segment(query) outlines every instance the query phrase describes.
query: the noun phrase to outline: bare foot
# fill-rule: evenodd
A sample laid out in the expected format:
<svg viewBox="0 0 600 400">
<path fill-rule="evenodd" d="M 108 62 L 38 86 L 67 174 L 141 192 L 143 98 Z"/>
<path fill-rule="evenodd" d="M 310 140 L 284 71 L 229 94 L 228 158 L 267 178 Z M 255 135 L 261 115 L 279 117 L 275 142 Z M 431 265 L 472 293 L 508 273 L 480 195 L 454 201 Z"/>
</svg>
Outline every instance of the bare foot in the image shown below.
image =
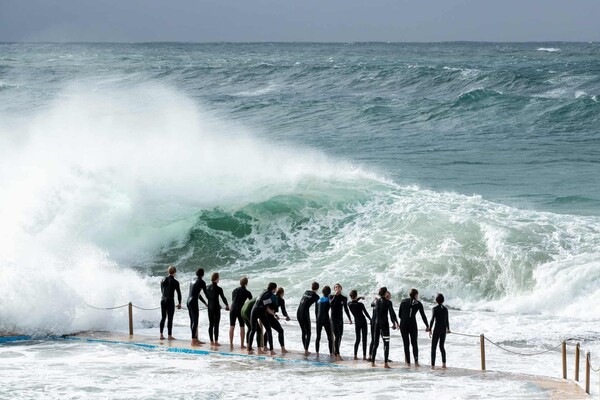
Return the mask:
<svg viewBox="0 0 600 400">
<path fill-rule="evenodd" d="M 372 361 L 371 366 L 374 367 L 376 366 L 374 361 L 373 363 Z"/>
<path fill-rule="evenodd" d="M 205 342 L 198 340 L 199 345 L 202 345 L 207 344 Z"/>
<path fill-rule="evenodd" d="M 415 362 L 415 367 L 420 367 L 420 364 L 417 362 Z"/>
<path fill-rule="evenodd" d="M 385 363 L 384 366 L 385 369 L 391 369 L 391 368 L 388 363 Z"/>
<path fill-rule="evenodd" d="M 343 361 L 343 358 L 339 355 L 337 355 L 336 358 L 338 361 Z"/>
<path fill-rule="evenodd" d="M 281 354 L 283 355 L 287 353 L 288 353 L 288 352 L 285 347 L 282 347 L 281 350 Z"/>
<path fill-rule="evenodd" d="M 175 340 L 177 339 L 172 336 L 168 336 L 168 340 Z"/>
<path fill-rule="evenodd" d="M 444 369 L 447 369 L 447 367 L 445 363 L 442 365 L 443 370 Z"/>
<path fill-rule="evenodd" d="M 249 348 L 251 349 L 248 349 L 247 353 L 250 355 L 254 354 L 254 353 L 253 349 Z"/>
<path fill-rule="evenodd" d="M 266 354 L 266 353 L 263 349 L 259 348 L 258 350 L 258 354 Z"/>
<path fill-rule="evenodd" d="M 234 349 L 234 345 L 232 344 L 230 344 L 230 350 L 233 350 Z"/>
<path fill-rule="evenodd" d="M 363 357 L 363 361 L 367 361 L 368 359 L 365 357 Z"/>
<path fill-rule="evenodd" d="M 246 349 L 247 347 L 246 346 L 242 344 L 240 347 L 242 348 L 240 349 Z"/>
<path fill-rule="evenodd" d="M 431 369 L 434 370 L 435 368 L 434 364 L 433 366 L 432 364 Z"/>
<path fill-rule="evenodd" d="M 272 350 L 269 352 L 271 356 L 273 356 L 277 354 L 277 353 Z"/>
<path fill-rule="evenodd" d="M 306 357 L 308 357 L 310 354 L 311 353 L 307 350 L 305 350 L 304 355 Z"/>
<path fill-rule="evenodd" d="M 198 339 L 192 339 L 191 342 L 191 346 L 200 346 L 200 343 Z"/>
<path fill-rule="evenodd" d="M 221 346 L 222 345 L 218 342 L 214 342 L 214 346 L 219 347 L 217 346 Z"/>
<path fill-rule="evenodd" d="M 161 335 L 159 340 L 165 340 L 165 337 L 162 335 Z"/>
<path fill-rule="evenodd" d="M 355 354 L 354 359 L 354 360 L 358 360 L 358 358 Z"/>
</svg>

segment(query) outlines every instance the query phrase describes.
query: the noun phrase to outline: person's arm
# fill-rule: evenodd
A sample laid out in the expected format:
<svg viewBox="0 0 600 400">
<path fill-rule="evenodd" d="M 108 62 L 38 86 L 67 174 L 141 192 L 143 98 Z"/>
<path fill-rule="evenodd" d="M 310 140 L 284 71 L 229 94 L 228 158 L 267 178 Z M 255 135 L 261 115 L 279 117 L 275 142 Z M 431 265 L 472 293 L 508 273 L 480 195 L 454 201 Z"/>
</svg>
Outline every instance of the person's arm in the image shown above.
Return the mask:
<svg viewBox="0 0 600 400">
<path fill-rule="evenodd" d="M 429 330 L 429 324 L 425 314 L 424 309 L 422 303 L 419 303 L 419 311 L 421 315 L 423 321 L 426 326 L 426 330 Z"/>
<path fill-rule="evenodd" d="M 447 308 L 445 308 L 446 312 L 446 329 L 447 333 L 451 333 L 450 327 L 449 324 L 449 312 Z"/>
<path fill-rule="evenodd" d="M 247 291 L 247 299 L 250 300 L 252 299 L 252 295 L 250 291 Z"/>
<path fill-rule="evenodd" d="M 207 287 L 205 282 L 203 280 L 201 283 L 201 289 L 203 292 L 206 299 L 208 299 L 207 291 Z"/>
<path fill-rule="evenodd" d="M 343 303 L 344 310 L 349 320 L 350 324 L 352 324 L 353 323 L 348 306 L 348 303 L 347 298 L 346 298 Z"/>
<path fill-rule="evenodd" d="M 225 296 L 224 295 L 223 289 L 220 286 L 219 289 L 219 295 L 224 303 L 225 303 L 226 309 L 228 312 L 229 310 L 229 305 L 227 300 Z"/>
<path fill-rule="evenodd" d="M 198 291 L 198 300 L 202 303 L 207 307 L 208 307 L 207 301 L 203 298 L 201 294 L 202 290 L 202 285 L 201 283 L 197 283 L 200 287 Z M 206 294 L 206 291 L 205 292 Z"/>
<path fill-rule="evenodd" d="M 282 313 L 286 318 L 289 322 L 290 318 L 287 312 L 285 305 L 285 300 L 282 298 L 279 299 L 279 300 Z"/>
<path fill-rule="evenodd" d="M 363 303 L 359 303 L 363 314 L 370 320 L 368 321 L 371 321 L 371 317 L 366 309 L 366 308 Z"/>
<path fill-rule="evenodd" d="M 315 294 L 317 298 L 315 302 L 314 300 L 315 316 L 315 318 L 318 319 L 318 304 L 319 300 L 318 295 Z"/>
<path fill-rule="evenodd" d="M 178 304 L 177 308 L 180 309 L 181 309 L 182 300 L 182 296 L 179 283 L 177 280 L 176 286 L 175 288 L 177 293 L 178 299 Z"/>
<path fill-rule="evenodd" d="M 436 317 L 436 307 L 434 307 L 432 311 L 432 314 L 430 322 L 430 326 L 428 330 L 430 333 L 431 336 L 431 332 L 434 326 L 434 324 Z"/>
<path fill-rule="evenodd" d="M 397 317 L 393 308 L 393 304 L 390 300 L 388 306 L 390 317 L 393 323 L 393 325 L 397 327 L 399 324 Z"/>
</svg>

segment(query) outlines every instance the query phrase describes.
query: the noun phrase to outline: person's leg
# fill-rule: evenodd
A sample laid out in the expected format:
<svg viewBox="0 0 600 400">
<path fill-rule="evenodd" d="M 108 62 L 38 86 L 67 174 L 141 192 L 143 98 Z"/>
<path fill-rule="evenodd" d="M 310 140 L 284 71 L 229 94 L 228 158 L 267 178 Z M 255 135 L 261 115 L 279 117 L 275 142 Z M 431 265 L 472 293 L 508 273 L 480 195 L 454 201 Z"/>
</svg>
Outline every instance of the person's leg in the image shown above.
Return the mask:
<svg viewBox="0 0 600 400">
<path fill-rule="evenodd" d="M 272 332 L 270 320 L 266 316 L 261 319 L 262 320 L 265 331 L 265 337 L 267 340 L 267 342 L 270 352 L 273 353 L 273 334 Z"/>
<path fill-rule="evenodd" d="M 320 349 L 320 344 L 321 334 L 323 326 L 321 323 L 317 322 L 316 331 L 316 338 L 315 347 L 317 355 L 318 357 Z"/>
<path fill-rule="evenodd" d="M 407 364 L 411 364 L 410 355 L 409 330 L 405 327 L 400 327 L 403 342 L 405 357 L 405 361 Z"/>
<path fill-rule="evenodd" d="M 333 337 L 331 325 L 330 323 L 326 323 L 324 326 L 325 331 L 327 336 L 328 342 L 328 346 L 330 355 L 334 355 L 333 342 Z"/>
<path fill-rule="evenodd" d="M 381 333 L 384 345 L 384 366 L 385 368 L 389 368 L 389 353 L 390 335 L 389 326 L 384 326 L 381 331 Z"/>
<path fill-rule="evenodd" d="M 361 333 L 363 350 L 363 360 L 366 360 L 367 342 L 367 332 L 368 330 L 367 325 L 363 325 L 361 329 Z M 355 349 L 355 353 L 356 355 L 356 351 Z"/>
<path fill-rule="evenodd" d="M 307 317 L 303 319 L 302 325 L 302 329 L 304 333 L 305 339 L 305 345 L 304 343 L 305 352 L 308 352 L 311 340 L 311 336 L 312 330 L 311 322 L 309 317 Z"/>
<path fill-rule="evenodd" d="M 279 321 L 274 317 L 270 317 L 269 319 L 270 319 L 271 328 L 277 332 L 278 334 L 278 340 L 280 345 L 282 349 L 285 349 L 284 336 L 284 331 Z"/>
<path fill-rule="evenodd" d="M 418 356 L 418 329 L 416 326 L 411 328 L 409 332 L 410 334 L 410 340 L 413 351 L 414 358 L 415 362 L 415 364 L 418 364 L 419 357 Z"/>
<path fill-rule="evenodd" d="M 240 339 L 241 347 L 242 349 L 246 348 L 245 343 L 246 334 L 245 331 L 245 324 L 243 319 L 241 315 L 241 310 L 239 314 L 238 312 L 238 320 L 240 328 Z"/>
<path fill-rule="evenodd" d="M 173 319 L 175 311 L 175 306 L 174 299 L 172 299 L 168 301 L 167 315 L 167 322 L 168 336 L 171 340 L 173 338 L 172 333 L 173 323 Z"/>
<path fill-rule="evenodd" d="M 373 338 L 371 348 L 371 358 L 372 366 L 375 366 L 375 363 L 376 355 L 379 343 L 380 333 L 380 329 L 377 327 L 373 327 L 375 328 L 375 332 L 373 334 Z"/>
<path fill-rule="evenodd" d="M 199 309 L 197 305 L 194 305 L 194 302 L 188 302 L 187 306 L 190 319 L 190 325 L 192 340 L 192 345 L 199 345 L 198 336 Z"/>
<path fill-rule="evenodd" d="M 376 329 L 376 327 L 372 322 L 371 325 L 370 339 L 369 350 L 369 355 L 368 359 L 370 360 L 372 359 L 372 355 L 374 343 L 374 339 L 377 327 Z"/>
<path fill-rule="evenodd" d="M 446 334 L 445 332 L 440 335 L 440 339 L 439 344 L 440 342 L 440 350 L 442 358 L 443 366 L 443 368 L 446 368 L 446 357 L 445 344 Z"/>
<path fill-rule="evenodd" d="M 253 349 L 252 347 L 253 343 L 254 337 L 257 333 L 259 328 L 258 319 L 258 314 L 253 310 L 251 314 L 250 327 L 250 331 L 248 339 L 248 353 L 252 353 Z M 260 339 L 258 338 L 256 339 L 258 340 L 257 345 L 259 353 L 263 351 L 260 348 Z"/>
<path fill-rule="evenodd" d="M 215 340 L 215 344 L 219 345 L 218 344 L 219 334 L 220 321 L 221 317 L 221 310 L 219 309 L 215 309 L 214 313 L 215 313 L 214 317 L 215 319 L 214 332 Z"/>
<path fill-rule="evenodd" d="M 356 360 L 358 359 L 357 354 L 361 339 L 361 328 L 359 325 L 355 324 L 355 335 L 354 354 L 354 359 Z"/>
<path fill-rule="evenodd" d="M 343 320 L 339 321 L 335 321 L 332 325 L 333 327 L 334 341 L 334 355 L 338 356 L 339 358 L 340 354 L 340 349 L 343 333 Z"/>
<path fill-rule="evenodd" d="M 209 325 L 208 331 L 211 344 L 214 344 L 214 313 L 212 309 L 208 309 Z"/>
<path fill-rule="evenodd" d="M 161 300 L 161 311 L 160 330 L 160 340 L 164 339 L 164 334 L 163 336 L 164 328 L 167 316 L 167 305 L 165 300 Z"/>
<path fill-rule="evenodd" d="M 435 367 L 436 355 L 437 347 L 439 338 L 440 338 L 438 333 L 434 332 L 432 335 L 431 355 L 431 368 Z"/>
<path fill-rule="evenodd" d="M 232 309 L 229 313 L 230 324 L 229 325 L 229 334 L 230 348 L 233 349 L 233 342 L 235 327 L 237 319 L 237 313 L 236 311 Z M 242 330 L 243 332 L 243 328 L 241 328 Z M 243 341 L 242 339 L 242 343 L 243 345 Z"/>
</svg>

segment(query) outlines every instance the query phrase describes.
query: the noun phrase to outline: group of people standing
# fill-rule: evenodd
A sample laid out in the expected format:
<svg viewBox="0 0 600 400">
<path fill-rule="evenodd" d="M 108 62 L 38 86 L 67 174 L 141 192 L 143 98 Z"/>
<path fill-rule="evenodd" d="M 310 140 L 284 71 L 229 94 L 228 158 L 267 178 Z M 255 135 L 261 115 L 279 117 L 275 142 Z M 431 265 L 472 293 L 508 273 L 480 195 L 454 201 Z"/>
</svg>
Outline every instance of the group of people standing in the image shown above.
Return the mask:
<svg viewBox="0 0 600 400">
<path fill-rule="evenodd" d="M 400 329 L 404 347 L 405 362 L 411 365 L 411 346 L 415 364 L 419 365 L 417 313 L 419 314 L 432 340 L 431 357 L 431 366 L 435 368 L 436 354 L 439 345 L 444 369 L 446 365 L 445 338 L 450 333 L 448 311 L 444 304 L 444 296 L 438 293 L 430 324 L 427 318 L 417 290 L 411 289 L 408 297 L 400 303 L 398 314 L 394 311 L 390 293 L 385 286 L 379 289 L 377 298 L 371 303 L 371 316 L 355 289 L 349 292 L 350 301 L 342 292 L 343 288 L 339 283 L 334 285 L 333 292 L 329 286 L 324 286 L 318 295 L 319 284 L 314 282 L 301 298 L 296 315 L 300 327 L 305 356 L 309 355 L 312 330 L 310 308 L 315 304 L 316 330 L 315 351 L 319 357 L 322 331 L 325 331 L 330 356 L 341 361 L 340 349 L 344 328 L 344 313 L 355 328 L 354 359 L 358 360 L 359 348 L 362 342 L 362 357 L 374 366 L 379 344 L 383 340 L 384 352 L 384 367 L 389 369 L 390 322 L 393 330 Z M 286 320 L 290 320 L 285 306 L 284 289 L 271 282 L 259 297 L 253 297 L 247 287 L 249 280 L 245 277 L 240 280 L 240 286 L 232 291 L 232 302 L 230 306 L 219 283 L 219 273 L 211 274 L 211 284 L 207 286 L 203 279 L 204 271 L 201 267 L 196 272 L 196 278 L 190 285 L 187 307 L 189 313 L 193 347 L 205 344 L 198 339 L 199 301 L 207 307 L 209 322 L 209 338 L 212 346 L 219 346 L 219 326 L 222 308 L 221 298 L 230 317 L 229 341 L 232 350 L 236 324 L 240 326 L 240 344 L 250 355 L 255 351 L 253 346 L 255 338 L 259 355 L 268 352 L 273 356 L 273 331 L 277 332 L 282 354 L 287 353 L 279 311 Z M 175 307 L 180 308 L 182 299 L 179 283 L 175 278 L 176 268 L 171 266 L 168 270 L 169 275 L 161 281 L 161 306 L 160 339 L 164 340 L 164 327 L 167 320 L 168 339 L 173 341 L 172 324 Z M 367 357 L 368 319 L 371 331 Z M 175 306 L 175 292 L 178 298 L 179 305 Z"/>
</svg>

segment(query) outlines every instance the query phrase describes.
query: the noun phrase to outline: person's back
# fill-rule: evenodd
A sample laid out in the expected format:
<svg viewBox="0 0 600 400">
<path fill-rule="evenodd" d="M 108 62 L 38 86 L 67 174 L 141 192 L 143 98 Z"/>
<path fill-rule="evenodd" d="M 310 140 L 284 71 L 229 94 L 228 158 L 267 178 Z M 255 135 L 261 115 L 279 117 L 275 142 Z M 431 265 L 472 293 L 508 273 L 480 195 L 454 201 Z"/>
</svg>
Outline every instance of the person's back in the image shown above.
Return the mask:
<svg viewBox="0 0 600 400">
<path fill-rule="evenodd" d="M 319 299 L 319 301 L 317 304 L 317 322 L 321 324 L 328 324 L 330 321 L 329 313 L 331 304 L 329 298 L 324 296 Z"/>
<path fill-rule="evenodd" d="M 203 344 L 198 338 L 199 312 L 198 299 L 205 305 L 207 305 L 207 303 L 201 294 L 202 290 L 206 296 L 206 284 L 202 278 L 204 274 L 204 268 L 199 268 L 196 272 L 196 278 L 190 285 L 188 298 L 186 303 L 190 319 L 191 337 L 192 337 L 191 344 L 193 346 L 198 346 Z"/>
<path fill-rule="evenodd" d="M 351 290 L 349 294 L 351 300 L 348 305 L 350 311 L 354 318 L 355 328 L 354 360 L 358 360 L 358 348 L 362 338 L 363 348 L 363 360 L 367 360 L 366 356 L 367 334 L 368 330 L 367 323 L 367 318 L 371 321 L 371 317 L 368 313 L 363 303 L 359 301 L 362 297 L 359 298 L 356 290 Z"/>
<path fill-rule="evenodd" d="M 224 297 L 224 293 L 222 289 L 218 284 L 213 282 L 207 288 L 207 301 L 209 309 L 221 308 L 220 300 L 218 299 Z"/>
<path fill-rule="evenodd" d="M 304 355 L 306 356 L 310 355 L 308 350 L 310 344 L 311 334 L 310 307 L 319 301 L 319 297 L 316 292 L 320 285 L 316 282 L 312 282 L 311 289 L 306 291 L 301 298 L 297 310 L 297 319 L 300 326 L 303 346 L 305 350 Z M 315 307 L 315 315 L 317 312 L 316 305 Z"/>
<path fill-rule="evenodd" d="M 397 329 L 397 321 L 396 316 L 393 310 L 393 303 L 386 297 L 391 297 L 386 287 L 380 288 L 378 293 L 380 298 L 376 300 L 373 312 L 374 329 L 375 329 L 373 344 L 371 350 L 371 358 L 372 366 L 375 366 L 376 356 L 380 338 L 383 339 L 384 347 L 384 368 L 389 368 L 389 345 L 390 339 L 389 322 L 389 318 L 391 318 L 393 323 L 393 329 Z"/>
<path fill-rule="evenodd" d="M 432 339 L 431 358 L 431 365 L 434 369 L 436 358 L 436 351 L 439 342 L 440 351 L 442 356 L 443 368 L 446 368 L 446 357 L 445 344 L 446 334 L 450 333 L 448 310 L 443 304 L 445 300 L 443 294 L 439 293 L 436 297 L 437 305 L 432 310 L 432 315 L 429 334 Z"/>
<path fill-rule="evenodd" d="M 240 286 L 232 291 L 232 303 L 230 311 L 230 328 L 229 332 L 230 348 L 233 349 L 233 339 L 236 322 L 240 325 L 240 338 L 241 348 L 245 349 L 244 341 L 246 336 L 245 333 L 245 324 L 241 312 L 242 308 L 247 300 L 252 299 L 252 294 L 247 290 L 248 278 L 244 277 L 240 279 Z"/>
<path fill-rule="evenodd" d="M 176 291 L 180 294 L 180 285 L 173 275 L 169 275 L 162 280 L 161 285 L 162 298 L 167 299 L 174 299 Z"/>
<path fill-rule="evenodd" d="M 418 292 L 415 288 L 411 288 L 409 295 L 409 298 L 404 299 L 401 303 L 399 311 L 400 319 L 400 328 L 404 346 L 405 356 L 405 362 L 410 365 L 410 351 L 409 346 L 412 346 L 415 363 L 418 366 L 418 330 L 416 318 L 418 312 L 421 316 L 428 332 L 429 328 L 429 324 L 425 315 L 422 303 L 418 299 Z"/>
<path fill-rule="evenodd" d="M 172 333 L 173 318 L 175 310 L 175 303 L 174 298 L 176 292 L 178 297 L 178 303 L 177 308 L 180 309 L 181 305 L 182 297 L 179 282 L 175 279 L 176 269 L 173 265 L 168 268 L 168 276 L 161 281 L 161 318 L 159 326 L 160 328 L 160 340 L 164 340 L 164 330 L 165 322 L 167 322 L 168 334 L 168 340 L 174 340 Z"/>
<path fill-rule="evenodd" d="M 367 326 L 367 320 L 366 315 L 371 320 L 369 315 L 364 304 L 357 299 L 351 300 L 348 304 L 349 309 L 354 318 L 354 323 L 358 326 Z"/>
<path fill-rule="evenodd" d="M 329 312 L 330 310 L 330 301 L 329 296 L 331 293 L 331 288 L 328 286 L 324 286 L 322 290 L 322 295 L 316 305 L 317 316 L 316 321 L 316 339 L 315 346 L 317 354 L 319 357 L 321 333 L 324 328 L 327 336 L 329 353 L 333 356 L 334 355 L 333 346 L 333 342 Z"/>
<path fill-rule="evenodd" d="M 206 295 L 209 321 L 209 329 L 208 329 L 211 345 L 216 346 L 221 346 L 218 340 L 219 336 L 219 327 L 221 315 L 221 305 L 219 299 L 220 299 L 224 302 L 226 311 L 229 311 L 229 305 L 227 300 L 224 295 L 223 290 L 218 284 L 220 280 L 220 274 L 216 272 L 211 275 L 211 285 L 208 286 Z"/>
</svg>

